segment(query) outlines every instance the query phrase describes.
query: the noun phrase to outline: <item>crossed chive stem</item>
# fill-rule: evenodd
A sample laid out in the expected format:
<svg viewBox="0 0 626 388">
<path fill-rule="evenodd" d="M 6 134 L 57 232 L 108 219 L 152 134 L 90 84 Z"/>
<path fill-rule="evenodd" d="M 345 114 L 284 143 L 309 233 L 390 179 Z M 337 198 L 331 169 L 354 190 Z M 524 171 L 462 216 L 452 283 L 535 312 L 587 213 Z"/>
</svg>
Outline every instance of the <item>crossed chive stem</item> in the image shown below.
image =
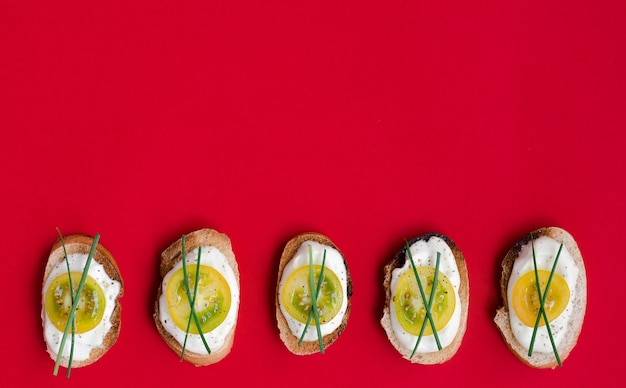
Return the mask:
<svg viewBox="0 0 626 388">
<path fill-rule="evenodd" d="M 87 276 L 91 262 L 95 253 L 101 234 L 97 233 L 94 237 L 90 251 L 87 258 L 75 296 L 72 299 L 72 306 L 66 324 L 61 341 L 54 368 L 53 375 L 57 376 L 65 344 L 69 330 L 72 329 L 72 341 L 69 358 L 66 377 L 69 378 L 73 356 L 74 344 L 75 320 L 75 314 L 77 309 Z M 63 239 L 61 239 L 64 251 L 65 258 L 68 269 L 68 275 L 71 280 L 71 275 L 69 272 L 69 264 Z M 73 294 L 73 290 L 69 294 Z"/>
<path fill-rule="evenodd" d="M 319 313 L 317 306 L 317 299 L 321 290 L 322 282 L 323 284 L 326 255 L 326 251 L 324 248 L 322 263 L 320 273 L 316 287 L 315 288 L 313 265 L 312 247 L 309 244 L 309 288 L 311 291 L 312 307 L 309 311 L 306 323 L 297 345 L 300 346 L 310 324 L 312 318 L 314 318 L 315 322 L 320 350 L 320 354 L 324 354 L 323 338 L 321 332 Z"/>
<path fill-rule="evenodd" d="M 198 247 L 198 253 L 194 283 L 193 296 L 190 290 L 188 275 L 186 265 L 185 235 L 183 233 L 181 240 L 182 247 L 181 248 L 182 263 L 184 282 L 188 299 L 188 303 L 190 304 L 190 315 L 188 319 L 184 340 L 181 352 L 180 361 L 183 360 L 190 327 L 192 318 L 193 319 L 198 332 L 208 354 L 210 354 L 211 350 L 204 336 L 199 319 L 195 310 L 195 302 L 197 294 L 201 261 L 201 246 Z"/>
<path fill-rule="evenodd" d="M 539 309 L 535 323 L 529 347 L 528 356 L 531 357 L 541 317 L 544 320 L 548 335 L 558 366 L 562 366 L 562 365 L 554 339 L 552 334 L 551 329 L 544 305 L 546 297 L 547 297 L 560 254 L 562 250 L 563 245 L 561 242 L 544 291 L 542 293 L 539 281 L 538 270 L 534 245 L 534 240 L 531 240 L 531 245 L 535 278 L 537 288 L 537 292 L 540 303 Z"/>
<path fill-rule="evenodd" d="M 430 324 L 438 349 L 441 350 L 442 348 L 431 312 L 433 302 L 437 284 L 440 260 L 440 252 L 437 252 L 435 271 L 432 289 L 428 301 L 427 299 L 413 259 L 408 242 L 405 241 L 406 250 L 408 254 L 413 272 L 416 279 L 422 300 L 425 309 L 426 317 L 423 321 L 421 326 L 419 335 L 410 357 L 408 358 L 412 359 L 416 352 L 421 341 L 427 322 Z"/>
</svg>

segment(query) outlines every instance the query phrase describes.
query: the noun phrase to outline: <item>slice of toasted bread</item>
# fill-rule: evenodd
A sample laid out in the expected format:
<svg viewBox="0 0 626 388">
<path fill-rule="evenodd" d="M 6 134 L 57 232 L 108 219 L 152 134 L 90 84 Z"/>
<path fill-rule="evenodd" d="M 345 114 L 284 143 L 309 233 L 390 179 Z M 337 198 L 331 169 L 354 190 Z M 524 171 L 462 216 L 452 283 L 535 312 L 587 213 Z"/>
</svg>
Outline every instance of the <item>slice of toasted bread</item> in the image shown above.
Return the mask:
<svg viewBox="0 0 626 388">
<path fill-rule="evenodd" d="M 582 256 L 574 238 L 566 231 L 557 227 L 546 227 L 535 230 L 522 238 L 507 253 L 502 263 L 502 275 L 500 285 L 502 301 L 503 305 L 496 312 L 494 320 L 508 347 L 520 360 L 531 367 L 540 368 L 554 368 L 558 365 L 554 352 L 545 352 L 533 351 L 532 356 L 528 356 L 528 349 L 522 346 L 515 337 L 511 328 L 507 290 L 514 263 L 523 247 L 530 242 L 542 236 L 547 236 L 564 245 L 578 267 L 578 275 L 575 290 L 575 299 L 570 301 L 573 305 L 572 315 L 568 323 L 566 334 L 557 349 L 561 362 L 566 359 L 575 345 L 582 328 L 587 300 L 586 273 Z"/>
<path fill-rule="evenodd" d="M 108 277 L 120 283 L 120 291 L 115 299 L 115 305 L 110 317 L 111 327 L 105 336 L 102 345 L 95 347 L 90 351 L 88 359 L 84 360 L 73 360 L 71 367 L 74 368 L 82 367 L 93 363 L 102 357 L 115 343 L 119 335 L 121 324 L 121 308 L 120 299 L 123 295 L 123 283 L 118 266 L 111 253 L 102 244 L 98 243 L 92 260 L 102 265 Z M 45 285 L 53 270 L 60 265 L 65 266 L 65 255 L 61 239 L 58 239 L 53 245 L 45 267 L 42 291 L 42 323 L 45 331 L 45 317 L 46 313 L 45 300 Z M 63 242 L 68 256 L 74 254 L 81 254 L 88 255 L 91 249 L 94 240 L 91 236 L 80 234 L 74 234 L 63 237 Z M 56 360 L 57 354 L 46 341 L 47 350 L 52 359 Z M 59 364 L 67 368 L 69 360 L 67 357 L 63 357 Z M 70 347 L 69 336 L 68 341 L 65 346 Z M 101 319 L 107 319 L 107 316 Z M 92 270 L 93 266 L 89 269 Z"/>
<path fill-rule="evenodd" d="M 238 266 L 229 237 L 212 229 L 202 229 L 185 235 L 185 248 L 187 253 L 198 247 L 205 246 L 210 246 L 216 248 L 224 255 L 236 278 L 236 287 L 240 288 Z M 204 366 L 216 363 L 221 360 L 229 354 L 233 345 L 236 326 L 236 317 L 235 323 L 229 331 L 226 336 L 223 346 L 216 349 L 212 348 L 210 354 L 203 354 L 195 353 L 185 348 L 183 359 L 197 366 Z M 171 271 L 176 264 L 182 260 L 182 239 L 179 239 L 162 252 L 160 266 L 160 274 L 162 279 Z M 154 320 L 159 333 L 167 345 L 180 357 L 182 350 L 182 346 L 165 328 L 160 320 L 160 314 L 159 299 L 163 291 L 162 281 L 159 286 L 155 305 Z"/>
<path fill-rule="evenodd" d="M 285 267 L 291 260 L 302 244 L 307 241 L 313 241 L 330 247 L 338 251 L 343 259 L 347 277 L 346 282 L 347 308 L 345 312 L 340 325 L 332 332 L 322 337 L 324 349 L 328 348 L 331 344 L 335 342 L 341 333 L 344 331 L 348 321 L 350 311 L 352 291 L 352 282 L 346 261 L 342 253 L 329 238 L 321 234 L 309 232 L 300 234 L 291 239 L 286 245 L 281 256 L 279 264 L 275 304 L 277 322 L 280 333 L 280 338 L 291 352 L 297 355 L 307 355 L 320 352 L 318 340 L 310 341 L 304 341 L 298 346 L 299 338 L 294 335 L 289 327 L 287 321 L 280 308 L 279 294 L 280 292 L 280 283 Z M 311 324 L 313 328 L 315 324 Z"/>
<path fill-rule="evenodd" d="M 402 268 L 406 263 L 406 246 L 404 246 L 384 268 L 384 276 L 383 285 L 385 292 L 385 303 L 381 323 L 390 341 L 400 354 L 406 359 L 413 363 L 428 365 L 444 363 L 453 357 L 459 348 L 462 342 L 466 328 L 469 304 L 469 284 L 468 273 L 465 260 L 461 251 L 451 239 L 444 235 L 434 233 L 430 233 L 412 239 L 408 243 L 409 246 L 420 240 L 428 241 L 433 237 L 437 237 L 443 240 L 452 251 L 459 274 L 460 280 L 460 286 L 458 291 L 461 311 L 459 328 L 451 343 L 438 351 L 423 353 L 416 352 L 411 358 L 413 349 L 409 349 L 401 344 L 392 327 L 391 316 L 392 291 L 391 287 L 392 275 L 393 270 L 397 268 Z"/>
</svg>

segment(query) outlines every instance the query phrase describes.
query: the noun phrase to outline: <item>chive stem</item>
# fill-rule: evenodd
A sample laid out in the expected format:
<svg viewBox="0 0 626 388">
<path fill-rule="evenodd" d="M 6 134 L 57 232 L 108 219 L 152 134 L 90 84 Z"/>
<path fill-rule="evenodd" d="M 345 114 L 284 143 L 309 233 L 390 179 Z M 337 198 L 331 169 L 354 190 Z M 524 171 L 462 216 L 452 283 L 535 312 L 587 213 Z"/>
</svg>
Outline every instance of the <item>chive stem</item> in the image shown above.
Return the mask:
<svg viewBox="0 0 626 388">
<path fill-rule="evenodd" d="M 437 252 L 437 256 L 434 276 L 433 280 L 433 284 L 429 298 L 429 301 L 425 308 L 431 314 L 434 296 L 436 291 L 436 287 L 438 279 L 439 266 L 440 262 L 440 252 Z M 423 336 L 426 326 L 427 321 L 424 320 L 421 326 L 419 335 L 410 358 L 412 358 L 416 352 Z M 438 349 L 441 350 L 442 348 L 438 338 L 438 336 L 434 337 L 437 341 Z M 431 327 L 433 328 L 433 332 L 435 335 L 436 331 L 431 319 Z"/>
<path fill-rule="evenodd" d="M 194 288 L 193 297 L 191 294 L 186 266 L 185 235 L 183 235 L 181 239 L 182 245 L 181 253 L 182 257 L 182 264 L 184 280 L 188 302 L 190 305 L 190 316 L 188 320 L 187 328 L 180 358 L 181 362 L 183 359 L 191 321 L 193 319 L 201 339 L 209 355 L 211 352 L 210 348 L 204 336 L 199 320 L 195 311 L 195 301 L 197 293 L 199 273 L 200 269 L 201 247 L 198 247 L 198 254 L 194 284 L 195 284 Z"/>
<path fill-rule="evenodd" d="M 326 255 L 326 250 L 324 249 L 323 253 L 323 257 L 322 264 L 316 290 L 316 296 L 319 297 L 319 294 L 321 290 L 321 285 L 324 278 L 324 274 Z M 298 346 L 300 346 L 306 332 L 310 324 L 310 322 L 313 317 L 313 311 L 309 309 L 309 312 L 305 326 L 301 335 L 298 342 Z"/>
<path fill-rule="evenodd" d="M 70 266 L 66 248 L 63 237 L 58 227 L 57 230 L 64 254 L 64 260 L 66 264 L 69 283 L 70 295 L 71 304 L 73 305 L 75 300 L 74 295 L 74 288 L 72 279 Z M 66 378 L 70 377 L 72 361 L 73 361 L 73 356 L 75 340 L 75 318 L 72 323 L 71 330 L 71 342 L 70 353 L 68 361 L 68 365 L 66 374 Z"/>
<path fill-rule="evenodd" d="M 431 326 L 435 340 L 437 344 L 438 349 L 441 350 L 442 348 L 438 335 L 430 310 L 430 304 L 426 297 L 421 281 L 418 275 L 417 271 L 408 242 L 405 241 L 406 250 L 408 254 L 411 264 L 414 275 L 415 276 L 424 306 L 426 315 L 426 318 L 429 322 Z M 410 358 L 412 358 L 417 349 L 422 337 L 425 324 L 425 320 L 422 324 L 422 328 L 415 347 L 412 354 Z M 438 252 L 435 275 L 437 276 L 440 253 Z M 434 283 L 431 292 L 431 299 L 434 292 L 436 284 Z"/>
<path fill-rule="evenodd" d="M 314 316 L 318 338 L 319 345 L 320 349 L 320 353 L 324 354 L 323 338 L 322 338 L 320 325 L 319 318 L 319 313 L 317 307 L 317 290 L 313 287 L 315 287 L 314 278 L 312 256 L 312 248 L 309 244 L 309 287 L 311 291 L 312 303 L 312 311 Z"/>
<path fill-rule="evenodd" d="M 426 300 L 425 294 L 412 256 L 408 242 L 405 241 L 406 247 L 415 277 L 416 278 L 426 313 L 426 317 L 430 324 L 439 350 L 442 349 L 438 336 L 437 331 L 432 318 L 431 311 L 432 302 L 436 288 L 437 278 L 440 259 L 440 253 L 437 251 L 437 256 L 434 279 L 433 280 L 433 285 L 431 289 L 431 293 L 429 297 L 429 301 Z M 426 326 L 426 320 L 423 320 L 419 335 L 410 358 L 412 358 L 417 350 Z"/>
<path fill-rule="evenodd" d="M 64 331 L 61 341 L 54 368 L 53 375 L 57 375 L 59 367 L 62 357 L 64 347 L 69 329 L 73 322 L 80 298 L 87 276 L 89 268 L 99 240 L 101 236 L 97 233 L 94 237 L 92 245 L 79 283 L 75 299 L 70 312 Z"/>
<path fill-rule="evenodd" d="M 540 307 L 534 327 L 529 348 L 528 357 L 532 356 L 532 353 L 537 332 L 540 320 L 543 317 L 545 324 L 558 366 L 562 366 L 562 365 L 552 333 L 544 306 L 545 302 L 557 264 L 563 245 L 561 242 L 547 282 L 544 292 L 542 293 L 538 275 L 538 271 L 534 246 L 534 240 L 531 240 L 531 244 L 533 259 L 533 263 L 538 296 L 540 303 Z"/>
</svg>

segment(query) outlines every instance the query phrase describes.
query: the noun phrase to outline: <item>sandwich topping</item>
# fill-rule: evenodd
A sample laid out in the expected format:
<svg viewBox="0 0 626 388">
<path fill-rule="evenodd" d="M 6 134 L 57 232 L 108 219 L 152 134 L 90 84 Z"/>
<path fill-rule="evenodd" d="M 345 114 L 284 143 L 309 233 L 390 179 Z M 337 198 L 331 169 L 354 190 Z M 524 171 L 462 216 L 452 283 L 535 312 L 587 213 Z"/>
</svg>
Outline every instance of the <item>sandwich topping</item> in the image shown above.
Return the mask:
<svg viewBox="0 0 626 388">
<path fill-rule="evenodd" d="M 412 244 L 407 251 L 404 266 L 392 270 L 391 285 L 391 301 L 390 306 L 391 326 L 397 339 L 404 348 L 420 353 L 436 352 L 452 343 L 460 327 L 461 311 L 459 300 L 460 276 L 453 253 L 445 241 L 439 237 L 433 236 L 426 240 L 419 240 Z M 428 314 L 424 300 L 430 303 Z M 419 275 L 419 285 L 415 274 Z M 415 265 L 414 273 L 411 259 Z M 432 330 L 433 323 L 436 331 Z"/>
<path fill-rule="evenodd" d="M 282 299 L 281 302 L 284 306 L 287 313 L 301 323 L 306 323 L 309 319 L 311 309 L 313 300 L 309 284 L 309 271 L 308 267 L 304 266 L 293 271 L 287 280 L 285 281 L 284 290 L 281 294 Z M 317 307 L 321 324 L 325 324 L 337 315 L 342 305 L 343 299 L 343 294 L 341 291 L 341 284 L 337 276 L 333 271 L 326 268 L 323 275 L 323 279 L 320 281 L 322 265 L 313 265 L 314 280 L 314 284 L 321 284 L 320 290 L 317 299 Z"/>
<path fill-rule="evenodd" d="M 70 290 L 70 276 L 66 273 L 62 274 L 53 279 L 47 291 L 45 300 L 48 317 L 54 326 L 60 331 L 64 331 L 72 306 L 72 295 L 76 295 L 76 289 L 82 275 L 80 272 L 72 272 L 71 275 L 73 290 Z M 102 319 L 106 305 L 106 301 L 102 289 L 98 284 L 91 276 L 87 276 L 83 290 L 80 296 L 77 309 L 75 313 L 76 326 L 75 333 L 83 333 L 93 329 L 99 324 Z"/>
<path fill-rule="evenodd" d="M 331 333 L 341 325 L 348 304 L 347 289 L 347 272 L 343 258 L 339 251 L 329 246 L 312 241 L 305 241 L 284 268 L 279 284 L 279 293 L 278 298 L 280 309 L 293 335 L 305 341 L 317 341 L 319 337 L 314 324 L 309 325 L 314 300 L 316 303 L 321 337 Z M 314 295 L 312 289 L 318 291 Z"/>
<path fill-rule="evenodd" d="M 524 325 L 533 328 L 540 312 L 541 303 L 534 271 L 520 276 L 514 286 L 512 296 L 515 313 Z M 551 322 L 563 313 L 569 302 L 570 296 L 569 286 L 563 277 L 557 274 L 554 274 L 543 305 L 549 322 Z M 546 290 L 547 285 L 550 275 L 550 271 L 544 270 L 538 270 L 537 273 L 539 281 L 539 290 Z M 545 326 L 545 320 L 539 320 L 538 326 Z"/>
<path fill-rule="evenodd" d="M 408 333 L 414 336 L 419 336 L 425 321 L 427 320 L 426 307 L 421 296 L 417 280 L 412 271 L 407 271 L 399 278 L 396 292 L 393 301 L 400 326 Z M 439 272 L 436 286 L 434 282 L 435 268 L 423 266 L 416 269 L 426 295 L 431 295 L 434 289 L 433 304 L 430 309 L 430 313 L 434 322 L 436 331 L 442 330 L 449 321 L 455 309 L 456 301 L 452 285 L 447 277 Z M 422 335 L 434 335 L 431 325 L 426 323 Z"/>
<path fill-rule="evenodd" d="M 239 304 L 239 288 L 235 274 L 223 253 L 217 248 L 210 246 L 202 246 L 185 253 L 185 264 L 187 276 L 187 283 L 185 279 L 182 260 L 175 264 L 173 268 L 164 276 L 162 283 L 162 293 L 159 299 L 159 319 L 164 329 L 171 335 L 188 351 L 204 355 L 209 354 L 202 337 L 204 337 L 211 351 L 219 350 L 225 343 L 226 337 L 236 323 Z M 192 311 L 190 301 L 192 299 L 195 294 L 194 311 L 202 331 L 202 336 L 191 316 Z M 198 256 L 200 261 L 199 272 L 197 271 Z M 186 294 L 188 286 L 190 295 Z M 196 277 L 198 281 L 196 290 Z"/>
<path fill-rule="evenodd" d="M 529 349 L 532 342 L 534 351 L 551 353 L 555 351 L 552 341 L 557 348 L 565 336 L 573 308 L 571 301 L 575 299 L 576 282 L 579 271 L 570 253 L 555 240 L 546 236 L 542 236 L 522 246 L 514 263 L 507 289 L 507 295 L 511 328 L 516 339 L 524 348 Z M 542 310 L 540 297 L 544 301 Z M 549 323 L 547 327 L 545 317 Z"/>
<path fill-rule="evenodd" d="M 187 279 L 189 285 L 194 285 L 194 279 L 198 276 L 198 285 L 194 307 L 201 324 L 201 328 L 203 333 L 212 331 L 225 320 L 230 309 L 231 299 L 230 287 L 222 275 L 212 267 L 201 265 L 198 275 L 194 265 L 188 270 Z M 174 322 L 181 330 L 185 330 L 189 327 L 189 333 L 199 334 L 197 325 L 188 325 L 191 313 L 190 305 L 188 300 L 184 278 L 183 269 L 179 268 L 171 277 L 166 290 L 166 296 L 169 312 Z"/>
<path fill-rule="evenodd" d="M 90 265 L 84 287 L 80 296 L 74 317 L 76 321 L 73 360 L 78 361 L 87 360 L 92 349 L 102 346 L 106 335 L 112 327 L 111 317 L 115 306 L 115 301 L 120 293 L 121 283 L 110 278 L 106 272 L 103 265 L 93 260 Z M 45 340 L 54 352 L 58 353 L 61 341 L 72 306 L 72 297 L 70 293 L 69 278 L 65 261 L 63 261 L 52 270 L 43 288 L 45 305 L 44 328 Z M 88 254 L 68 254 L 68 259 L 75 295 L 87 258 Z M 63 357 L 69 357 L 72 347 L 66 345 L 63 349 Z"/>
</svg>

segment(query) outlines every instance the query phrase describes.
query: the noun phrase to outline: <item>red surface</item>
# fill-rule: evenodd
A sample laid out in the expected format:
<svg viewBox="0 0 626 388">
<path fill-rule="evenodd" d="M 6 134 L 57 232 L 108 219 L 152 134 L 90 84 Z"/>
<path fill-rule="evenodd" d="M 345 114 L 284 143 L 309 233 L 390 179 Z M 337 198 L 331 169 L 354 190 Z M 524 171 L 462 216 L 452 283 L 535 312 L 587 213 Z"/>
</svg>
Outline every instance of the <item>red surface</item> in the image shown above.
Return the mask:
<svg viewBox="0 0 626 388">
<path fill-rule="evenodd" d="M 626 310 L 623 303 L 625 204 L 626 7 L 622 1 L 322 2 L 175 2 L 3 1 L 0 5 L 0 101 L 2 222 L 0 228 L 5 300 L 1 325 L 5 337 L 0 358 L 3 385 L 24 381 L 42 386 L 180 385 L 184 383 L 293 386 L 393 386 L 431 382 L 446 386 L 506 382 L 513 386 L 624 381 Z M 589 305 L 580 341 L 561 369 L 544 371 L 527 368 L 509 352 L 491 320 L 499 303 L 499 262 L 514 241 L 534 228 L 553 225 L 567 229 L 577 240 L 587 263 Z M 198 369 L 179 361 L 161 340 L 152 321 L 160 252 L 180 235 L 204 226 L 230 235 L 241 270 L 242 303 L 232 354 L 217 365 Z M 470 275 L 471 299 L 467 334 L 457 355 L 445 365 L 426 367 L 407 363 L 389 343 L 378 322 L 382 313 L 382 267 L 407 239 L 432 230 L 449 235 L 465 253 Z M 64 233 L 101 233 L 101 242 L 114 253 L 125 281 L 121 337 L 111 351 L 95 365 L 73 371 L 71 379 L 52 376 L 53 362 L 45 351 L 40 328 L 40 288 L 46 256 L 56 237 L 56 226 Z M 297 357 L 288 352 L 277 336 L 273 302 L 278 258 L 287 239 L 309 229 L 327 234 L 346 255 L 354 282 L 352 312 L 346 331 L 324 356 Z"/>
</svg>

